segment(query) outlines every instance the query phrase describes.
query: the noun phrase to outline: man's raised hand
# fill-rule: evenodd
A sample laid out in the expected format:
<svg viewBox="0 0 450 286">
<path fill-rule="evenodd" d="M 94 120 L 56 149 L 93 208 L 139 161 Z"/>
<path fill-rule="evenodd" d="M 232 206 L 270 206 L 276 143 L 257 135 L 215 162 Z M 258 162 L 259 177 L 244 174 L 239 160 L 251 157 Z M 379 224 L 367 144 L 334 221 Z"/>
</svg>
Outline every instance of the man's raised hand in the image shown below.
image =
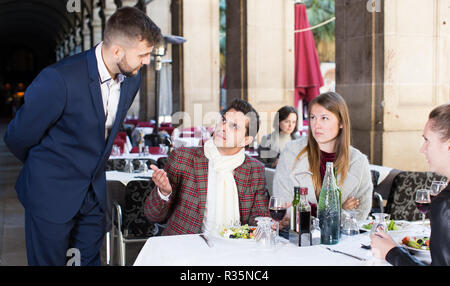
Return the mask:
<svg viewBox="0 0 450 286">
<path fill-rule="evenodd" d="M 154 172 L 152 176 L 152 179 L 155 184 L 159 189 L 159 190 L 164 196 L 168 196 L 172 193 L 172 189 L 171 185 L 167 176 L 167 173 L 162 169 L 156 168 L 158 167 L 152 164 L 151 163 L 150 167 Z"/>
</svg>

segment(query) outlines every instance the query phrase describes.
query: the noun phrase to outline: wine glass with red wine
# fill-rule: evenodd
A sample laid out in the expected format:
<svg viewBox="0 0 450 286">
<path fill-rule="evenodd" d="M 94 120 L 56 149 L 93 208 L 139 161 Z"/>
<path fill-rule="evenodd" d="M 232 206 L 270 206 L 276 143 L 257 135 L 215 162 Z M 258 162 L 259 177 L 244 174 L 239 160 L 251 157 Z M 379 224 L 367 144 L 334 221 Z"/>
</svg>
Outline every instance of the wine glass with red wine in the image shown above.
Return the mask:
<svg viewBox="0 0 450 286">
<path fill-rule="evenodd" d="M 285 217 L 287 209 L 289 205 L 289 204 L 279 197 L 271 196 L 269 203 L 269 210 L 271 218 L 277 223 L 276 234 L 275 241 L 276 243 L 279 239 L 279 222 Z"/>
<path fill-rule="evenodd" d="M 430 194 L 430 190 L 428 189 L 419 189 L 416 191 L 415 200 L 416 206 L 421 213 L 422 215 L 422 225 L 424 229 L 425 227 L 425 216 L 426 214 L 429 210 L 431 202 Z"/>
</svg>

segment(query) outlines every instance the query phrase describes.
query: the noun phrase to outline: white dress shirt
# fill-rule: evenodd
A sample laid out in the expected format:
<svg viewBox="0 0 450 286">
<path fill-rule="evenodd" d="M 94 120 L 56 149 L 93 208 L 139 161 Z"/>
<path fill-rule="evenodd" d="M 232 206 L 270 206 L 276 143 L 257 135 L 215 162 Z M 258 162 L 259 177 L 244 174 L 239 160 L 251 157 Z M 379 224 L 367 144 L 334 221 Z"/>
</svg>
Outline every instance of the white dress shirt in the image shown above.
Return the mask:
<svg viewBox="0 0 450 286">
<path fill-rule="evenodd" d="M 103 104 L 105 115 L 105 138 L 106 140 L 112 127 L 115 119 L 119 101 L 120 95 L 120 88 L 121 84 L 125 77 L 125 76 L 119 73 L 115 80 L 113 80 L 107 69 L 102 56 L 102 46 L 103 42 L 100 42 L 96 48 L 95 52 L 99 74 L 100 78 L 99 79 Z"/>
</svg>

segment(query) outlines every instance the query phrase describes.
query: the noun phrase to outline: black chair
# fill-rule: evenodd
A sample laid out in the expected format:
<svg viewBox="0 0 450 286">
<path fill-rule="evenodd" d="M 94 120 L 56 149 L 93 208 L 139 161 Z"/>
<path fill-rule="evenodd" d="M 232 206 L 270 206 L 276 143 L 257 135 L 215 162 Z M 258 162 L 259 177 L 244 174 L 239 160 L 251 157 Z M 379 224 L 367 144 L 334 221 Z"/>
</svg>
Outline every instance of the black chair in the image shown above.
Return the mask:
<svg viewBox="0 0 450 286">
<path fill-rule="evenodd" d="M 124 171 L 126 163 L 125 159 L 108 159 L 106 166 L 106 171 Z M 133 159 L 132 161 L 134 170 L 138 170 L 140 165 L 140 163 L 139 159 Z M 147 159 L 146 163 L 149 169 L 151 164 L 156 165 L 157 165 L 157 161 L 156 161 L 152 159 Z"/>
<path fill-rule="evenodd" d="M 376 189 L 378 185 L 378 181 L 380 176 L 379 172 L 375 170 L 371 170 L 371 175 L 373 187 L 372 206 L 370 213 L 370 214 L 375 213 L 382 213 L 384 212 L 384 208 L 383 199 L 381 195 L 377 192 L 376 193 Z"/>
<path fill-rule="evenodd" d="M 145 242 L 149 237 L 161 235 L 162 232 L 166 224 L 152 223 L 148 221 L 144 214 L 144 203 L 146 198 L 154 187 L 154 183 L 151 181 L 130 181 L 125 188 L 125 197 L 123 205 L 116 200 L 112 209 L 111 252 L 110 256 L 112 261 L 114 258 L 115 238 L 117 237 L 118 241 L 119 265 L 124 266 L 125 264 L 126 250 L 126 244 L 130 243 Z"/>
<path fill-rule="evenodd" d="M 386 212 L 391 215 L 391 219 L 412 221 L 421 219 L 421 214 L 418 210 L 415 203 L 415 193 L 417 189 L 424 189 L 430 188 L 432 181 L 446 181 L 447 178 L 432 172 L 421 172 L 403 171 L 398 174 L 393 181 L 386 207 Z M 429 218 L 429 213 L 425 216 Z"/>
<path fill-rule="evenodd" d="M 168 158 L 169 157 L 161 157 L 157 159 L 157 161 L 156 166 L 160 169 L 164 169 L 165 165 L 167 164 Z"/>
</svg>

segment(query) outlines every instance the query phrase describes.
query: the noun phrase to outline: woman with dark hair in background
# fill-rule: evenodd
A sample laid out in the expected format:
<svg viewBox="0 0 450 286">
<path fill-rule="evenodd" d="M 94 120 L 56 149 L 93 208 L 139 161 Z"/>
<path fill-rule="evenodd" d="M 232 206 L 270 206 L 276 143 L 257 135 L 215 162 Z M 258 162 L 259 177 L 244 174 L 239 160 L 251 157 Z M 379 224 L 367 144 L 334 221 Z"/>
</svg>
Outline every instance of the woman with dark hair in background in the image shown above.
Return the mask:
<svg viewBox="0 0 450 286">
<path fill-rule="evenodd" d="M 258 148 L 259 160 L 264 163 L 266 167 L 275 168 L 277 164 L 279 156 L 286 144 L 292 140 L 299 138 L 297 131 L 297 126 L 298 116 L 294 107 L 290 106 L 284 106 L 277 111 L 277 115 L 274 120 L 273 125 L 274 131 L 270 134 L 263 136 L 260 144 Z"/>
</svg>

